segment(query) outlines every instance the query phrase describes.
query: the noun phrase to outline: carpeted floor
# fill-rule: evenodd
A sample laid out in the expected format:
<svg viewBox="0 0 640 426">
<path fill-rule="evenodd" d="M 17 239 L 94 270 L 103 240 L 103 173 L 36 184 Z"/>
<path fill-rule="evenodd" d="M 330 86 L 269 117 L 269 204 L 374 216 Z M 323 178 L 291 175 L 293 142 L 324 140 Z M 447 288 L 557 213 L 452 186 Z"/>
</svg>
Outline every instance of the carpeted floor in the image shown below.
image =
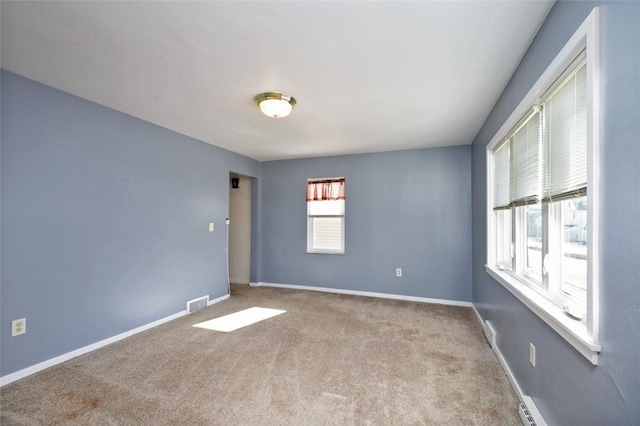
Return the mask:
<svg viewBox="0 0 640 426">
<path fill-rule="evenodd" d="M 12 383 L 0 389 L 2 425 L 340 425 L 358 424 L 393 425 L 415 424 L 438 425 L 520 425 L 517 409 L 517 397 L 485 339 L 470 308 L 261 287 L 233 286 L 231 299 Z M 254 306 L 287 310 L 286 313 L 230 333 L 225 333 L 192 327 L 196 323 Z"/>
</svg>

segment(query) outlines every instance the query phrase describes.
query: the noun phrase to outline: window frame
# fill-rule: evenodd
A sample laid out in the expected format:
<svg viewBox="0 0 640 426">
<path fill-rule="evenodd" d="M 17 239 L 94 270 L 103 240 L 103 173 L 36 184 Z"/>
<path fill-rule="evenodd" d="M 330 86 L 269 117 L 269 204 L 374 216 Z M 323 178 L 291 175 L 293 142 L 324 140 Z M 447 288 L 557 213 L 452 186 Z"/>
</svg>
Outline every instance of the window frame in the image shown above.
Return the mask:
<svg viewBox="0 0 640 426">
<path fill-rule="evenodd" d="M 309 211 L 309 201 L 306 201 L 307 231 L 307 245 L 306 254 L 320 254 L 343 255 L 345 254 L 345 233 L 346 211 L 346 200 L 342 200 L 344 204 L 344 213 L 341 215 L 311 215 Z M 341 249 L 337 250 L 333 249 L 323 249 L 314 247 L 314 219 L 319 217 L 326 218 L 341 218 Z M 346 177 L 331 177 L 329 178 L 313 178 L 307 179 L 307 185 L 311 182 L 315 182 L 329 180 L 344 180 L 346 185 Z"/>
<path fill-rule="evenodd" d="M 597 366 L 598 355 L 602 348 L 599 342 L 599 237 L 598 233 L 599 213 L 600 84 L 599 9 L 595 7 L 589 15 L 554 59 L 486 147 L 487 181 L 487 262 L 485 266 L 486 272 L 508 290 L 592 363 Z M 586 51 L 587 92 L 587 182 L 588 192 L 587 215 L 587 292 L 586 321 L 579 322 L 569 317 L 557 303 L 552 292 L 542 288 L 538 290 L 529 283 L 517 278 L 509 269 L 499 268 L 496 262 L 497 248 L 494 203 L 494 169 L 493 152 L 509 135 L 531 108 L 540 104 L 568 68 L 583 51 Z M 517 218 L 516 209 L 512 209 L 512 224 L 516 227 Z M 520 268 L 517 258 L 514 265 L 512 257 L 512 267 L 515 271 Z M 550 207 L 543 207 L 543 215 L 549 216 Z M 517 247 L 517 241 L 511 241 L 515 251 L 523 249 Z"/>
<path fill-rule="evenodd" d="M 496 215 L 502 213 L 502 216 L 506 216 L 505 212 L 509 214 L 508 223 L 504 223 L 506 219 L 505 217 L 496 218 L 494 223 L 495 231 L 492 237 L 495 238 L 496 253 L 494 263 L 501 270 L 512 271 L 513 267 L 514 248 L 514 244 L 512 239 L 514 226 L 514 215 L 512 209 L 503 209 L 503 210 L 491 212 Z M 507 238 L 509 238 L 507 247 L 503 247 L 499 253 L 497 240 L 507 241 L 506 240 L 502 233 L 507 229 L 509 230 Z M 498 255 L 503 254 L 503 257 Z"/>
</svg>

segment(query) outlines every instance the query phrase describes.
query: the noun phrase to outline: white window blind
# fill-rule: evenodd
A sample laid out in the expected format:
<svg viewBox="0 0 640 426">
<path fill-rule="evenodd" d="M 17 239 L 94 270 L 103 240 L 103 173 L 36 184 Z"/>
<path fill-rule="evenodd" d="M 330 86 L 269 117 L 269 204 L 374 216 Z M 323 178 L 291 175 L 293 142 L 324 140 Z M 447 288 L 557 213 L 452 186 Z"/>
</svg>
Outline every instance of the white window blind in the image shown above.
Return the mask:
<svg viewBox="0 0 640 426">
<path fill-rule="evenodd" d="M 587 181 L 587 115 L 586 111 L 587 97 L 586 62 L 582 62 L 572 73 L 566 81 L 553 92 L 544 103 L 545 129 L 544 139 L 546 166 L 544 176 L 544 185 L 543 201 L 548 202 L 586 195 Z"/>
<path fill-rule="evenodd" d="M 512 145 L 512 155 L 513 169 L 511 175 L 511 204 L 515 206 L 538 202 L 541 194 L 540 181 L 540 168 L 541 140 L 540 136 L 541 130 L 541 114 L 537 108 L 525 120 L 523 124 L 517 128 L 511 137 Z"/>
<path fill-rule="evenodd" d="M 494 152 L 494 209 L 498 210 L 520 205 L 535 203 L 540 200 L 541 190 L 541 164 L 540 157 L 542 149 L 541 142 L 541 111 L 536 107 L 530 111 L 508 136 L 507 140 L 500 145 Z"/>
<path fill-rule="evenodd" d="M 313 248 L 321 250 L 331 250 L 342 251 L 343 235 L 342 217 L 313 217 Z"/>
</svg>

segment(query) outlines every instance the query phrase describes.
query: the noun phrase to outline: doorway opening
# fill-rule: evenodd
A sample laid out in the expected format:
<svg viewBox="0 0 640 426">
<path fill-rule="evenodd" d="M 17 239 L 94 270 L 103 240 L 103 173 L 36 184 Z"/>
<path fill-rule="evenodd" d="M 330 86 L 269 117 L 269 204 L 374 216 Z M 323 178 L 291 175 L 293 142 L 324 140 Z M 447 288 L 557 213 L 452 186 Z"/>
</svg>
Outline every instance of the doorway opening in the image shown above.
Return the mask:
<svg viewBox="0 0 640 426">
<path fill-rule="evenodd" d="M 249 285 L 251 278 L 252 234 L 252 188 L 254 185 L 253 178 L 231 172 L 229 180 L 229 237 L 228 258 L 229 278 L 230 284 L 240 284 Z"/>
</svg>

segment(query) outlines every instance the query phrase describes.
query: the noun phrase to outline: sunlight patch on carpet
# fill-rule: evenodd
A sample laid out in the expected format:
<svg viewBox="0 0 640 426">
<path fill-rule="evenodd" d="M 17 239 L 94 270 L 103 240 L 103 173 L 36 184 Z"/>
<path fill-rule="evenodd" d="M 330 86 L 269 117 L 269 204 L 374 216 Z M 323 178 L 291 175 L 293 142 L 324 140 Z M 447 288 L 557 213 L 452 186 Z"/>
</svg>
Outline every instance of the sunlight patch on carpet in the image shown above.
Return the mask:
<svg viewBox="0 0 640 426">
<path fill-rule="evenodd" d="M 195 327 L 224 332 L 230 332 L 284 313 L 287 311 L 274 309 L 257 307 L 253 307 L 238 312 L 203 322 L 193 325 Z"/>
</svg>

